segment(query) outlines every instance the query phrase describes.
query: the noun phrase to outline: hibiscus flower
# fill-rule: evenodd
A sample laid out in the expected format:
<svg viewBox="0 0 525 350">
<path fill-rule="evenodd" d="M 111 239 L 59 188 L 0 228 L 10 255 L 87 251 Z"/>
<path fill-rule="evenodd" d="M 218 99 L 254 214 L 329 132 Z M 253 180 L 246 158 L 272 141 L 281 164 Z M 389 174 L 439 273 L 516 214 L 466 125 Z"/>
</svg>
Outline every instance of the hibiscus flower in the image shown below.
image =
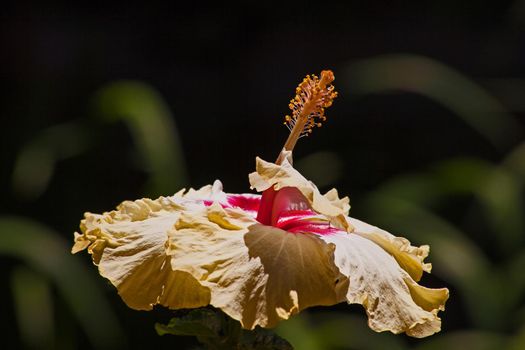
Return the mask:
<svg viewBox="0 0 525 350">
<path fill-rule="evenodd" d="M 298 139 L 308 134 L 325 119 L 324 111 L 337 95 L 330 84 L 334 79 L 331 71 L 323 71 L 320 77 L 308 76 L 297 88 L 297 94 L 290 104 L 292 115 L 284 118 L 291 132 L 283 150 L 275 164 L 256 158 L 256 171 L 249 175 L 250 186 L 263 194 L 232 194 L 223 192 L 220 181 L 197 190 L 181 191 L 172 196 L 123 202 L 113 211 L 101 214 L 86 213 L 80 225 L 81 233 L 75 233 L 74 253 L 87 248 L 102 276 L 110 280 L 126 304 L 133 309 L 150 310 L 157 304 L 173 309 L 186 309 L 212 305 L 240 322 L 243 328 L 252 329 L 257 326 L 269 328 L 310 306 L 322 305 L 327 306 L 343 302 L 361 304 L 365 308 L 371 328 L 376 331 L 406 332 L 409 336 L 424 337 L 441 330 L 441 321 L 437 314 L 448 298 L 448 290 L 424 288 L 417 283 L 425 272 L 430 272 L 431 264 L 423 262 L 429 252 L 429 246 L 413 247 L 407 239 L 394 236 L 383 230 L 348 216 L 349 198 L 339 198 L 336 189 L 322 195 L 314 184 L 303 177 L 292 165 L 292 151 Z"/>
</svg>

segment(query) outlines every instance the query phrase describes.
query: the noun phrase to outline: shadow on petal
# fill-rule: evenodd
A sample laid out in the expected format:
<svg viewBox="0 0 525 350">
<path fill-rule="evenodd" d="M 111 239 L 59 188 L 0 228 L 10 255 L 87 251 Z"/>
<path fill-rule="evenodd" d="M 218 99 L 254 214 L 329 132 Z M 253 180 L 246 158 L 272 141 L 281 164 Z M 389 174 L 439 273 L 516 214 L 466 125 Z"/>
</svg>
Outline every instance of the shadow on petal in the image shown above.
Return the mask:
<svg viewBox="0 0 525 350">
<path fill-rule="evenodd" d="M 334 249 L 333 245 L 325 243 L 315 235 L 290 233 L 273 227 L 256 224 L 249 227 L 244 237 L 250 259 L 259 260 L 264 271 L 263 275 L 266 280 L 264 288 L 252 290 L 251 298 L 255 298 L 265 302 L 257 306 L 264 308 L 246 308 L 243 313 L 244 322 L 248 327 L 257 316 L 253 312 L 260 311 L 266 313 L 268 318 L 265 327 L 274 327 L 280 319 L 287 319 L 292 315 L 308 307 L 318 305 L 333 305 L 343 300 L 348 286 L 348 279 L 340 274 L 334 263 Z"/>
</svg>

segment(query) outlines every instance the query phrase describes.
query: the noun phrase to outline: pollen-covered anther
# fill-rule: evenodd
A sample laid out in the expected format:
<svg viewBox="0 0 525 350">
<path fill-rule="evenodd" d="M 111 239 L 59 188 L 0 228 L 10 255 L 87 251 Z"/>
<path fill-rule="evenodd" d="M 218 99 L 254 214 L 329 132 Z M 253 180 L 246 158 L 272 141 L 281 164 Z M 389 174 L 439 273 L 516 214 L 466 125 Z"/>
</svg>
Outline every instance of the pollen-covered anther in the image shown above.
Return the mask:
<svg viewBox="0 0 525 350">
<path fill-rule="evenodd" d="M 284 149 L 288 151 L 292 151 L 299 138 L 306 136 L 312 133 L 315 127 L 321 127 L 322 123 L 326 121 L 325 109 L 332 105 L 333 99 L 337 97 L 337 93 L 331 84 L 335 79 L 332 71 L 328 70 L 323 70 L 319 76 L 313 75 L 307 75 L 295 89 L 296 95 L 289 101 L 289 107 L 291 111 L 291 115 L 284 116 L 284 125 L 290 130 L 290 134 L 284 145 Z M 282 153 L 275 162 L 279 164 L 283 161 Z"/>
<path fill-rule="evenodd" d="M 289 107 L 292 112 L 291 116 L 286 115 L 284 123 L 291 131 L 296 126 L 302 128 L 296 131 L 297 135 L 293 135 L 296 139 L 311 133 L 314 127 L 320 127 L 325 120 L 326 122 L 326 116 L 324 115 L 325 109 L 332 105 L 333 99 L 337 97 L 337 93 L 334 89 L 334 86 L 329 84 L 334 80 L 333 72 L 326 70 L 321 72 L 320 78 L 314 74 L 305 77 L 296 89 L 296 96 L 290 100 Z"/>
</svg>

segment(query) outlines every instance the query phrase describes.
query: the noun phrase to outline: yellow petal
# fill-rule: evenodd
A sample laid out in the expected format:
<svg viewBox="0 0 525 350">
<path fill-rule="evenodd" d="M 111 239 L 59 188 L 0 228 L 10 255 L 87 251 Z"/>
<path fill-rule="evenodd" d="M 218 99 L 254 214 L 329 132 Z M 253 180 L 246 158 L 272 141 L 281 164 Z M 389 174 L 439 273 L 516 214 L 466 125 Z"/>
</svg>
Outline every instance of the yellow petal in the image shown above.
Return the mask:
<svg viewBox="0 0 525 350">
<path fill-rule="evenodd" d="M 441 327 L 441 321 L 437 315 L 438 310 L 444 310 L 444 304 L 448 297 L 448 289 L 430 289 L 419 286 L 388 252 L 374 242 L 357 233 L 360 225 L 356 225 L 356 229 L 353 234 L 338 233 L 321 237 L 324 241 L 335 244 L 335 262 L 341 272 L 350 279 L 346 298 L 349 303 L 358 303 L 364 306 L 369 318 L 369 326 L 376 331 L 390 331 L 397 334 L 404 332 L 413 337 L 425 337 L 439 331 Z"/>
<path fill-rule="evenodd" d="M 232 318 L 239 320 L 244 328 L 251 329 L 258 325 L 264 327 L 273 327 L 281 320 L 285 319 L 307 307 L 314 305 L 332 305 L 340 301 L 346 293 L 347 279 L 341 275 L 333 262 L 333 247 L 325 243 L 315 235 L 289 233 L 279 229 L 259 224 L 240 210 L 232 209 L 222 209 L 217 205 L 203 209 L 201 214 L 182 215 L 170 234 L 169 252 L 172 256 L 171 264 L 173 269 L 187 271 L 211 291 L 211 305 L 221 309 Z M 214 220 L 209 220 L 210 212 L 214 213 Z M 222 216 L 220 220 L 215 220 L 218 216 Z"/>
<path fill-rule="evenodd" d="M 175 309 L 180 308 L 192 308 L 208 305 L 210 298 L 209 290 L 201 285 L 187 272 L 172 270 L 166 251 L 168 232 L 178 219 L 183 205 L 172 198 L 162 197 L 154 201 L 149 199 L 124 202 L 114 211 L 102 215 L 86 213 L 81 225 L 82 234 L 75 234 L 75 244 L 71 252 L 75 253 L 87 248 L 99 270 L 100 274 L 109 279 L 129 307 L 141 310 L 151 310 L 156 303 Z"/>
<path fill-rule="evenodd" d="M 339 199 L 335 190 L 330 191 L 326 194 L 322 195 L 314 184 L 303 177 L 291 164 L 291 152 L 286 152 L 287 156 L 280 165 L 264 161 L 258 157 L 256 159 L 256 172 L 249 174 L 250 186 L 260 192 L 264 191 L 273 186 L 274 190 L 278 190 L 285 187 L 295 187 L 304 195 L 309 202 L 313 210 L 330 218 L 333 225 L 348 231 L 353 230 L 345 218 L 348 213 L 349 207 L 349 199 L 346 197 Z"/>
<path fill-rule="evenodd" d="M 438 310 L 443 311 L 444 309 L 444 301 L 448 300 L 449 294 L 448 289 L 444 288 L 436 289 L 428 288 L 421 286 L 411 279 L 406 278 L 405 281 L 409 289 L 411 294 L 414 301 L 425 310 L 430 311 Z"/>
<path fill-rule="evenodd" d="M 342 210 L 344 215 L 347 216 L 350 208 L 349 202 L 349 198 L 347 197 L 339 198 L 338 191 L 334 188 L 333 188 L 323 195 L 329 200 L 332 205 L 338 207 Z"/>
<path fill-rule="evenodd" d="M 208 185 L 204 186 L 197 190 L 189 189 L 187 193 L 185 193 L 181 196 L 186 200 L 199 200 L 206 199 L 212 201 L 217 201 L 222 202 L 226 200 L 226 193 L 223 192 L 223 188 L 222 184 L 219 180 L 215 180 L 213 185 Z M 183 190 L 178 192 L 178 194 L 182 194 Z"/>
</svg>

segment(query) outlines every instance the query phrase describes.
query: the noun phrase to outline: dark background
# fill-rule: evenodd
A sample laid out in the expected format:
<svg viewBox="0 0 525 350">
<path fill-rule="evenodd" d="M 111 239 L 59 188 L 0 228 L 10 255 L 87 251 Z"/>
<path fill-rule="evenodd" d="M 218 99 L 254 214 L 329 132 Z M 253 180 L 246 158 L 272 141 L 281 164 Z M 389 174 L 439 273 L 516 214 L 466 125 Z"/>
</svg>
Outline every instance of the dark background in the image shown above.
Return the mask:
<svg viewBox="0 0 525 350">
<path fill-rule="evenodd" d="M 161 6 L 150 4 L 110 3 L 100 7 L 92 2 L 64 5 L 19 2 L 4 4 L 0 10 L 0 76 L 2 83 L 0 162 L 0 208 L 3 214 L 14 215 L 42 223 L 70 242 L 84 211 L 100 212 L 112 209 L 121 200 L 175 193 L 180 188 L 145 189 L 149 173 L 139 164 L 136 144 L 124 121 L 101 122 L 94 101 L 98 90 L 121 79 L 145 82 L 162 96 L 177 126 L 188 177 L 178 182 L 197 188 L 220 178 L 227 192 L 249 192 L 247 174 L 253 170 L 255 155 L 273 161 L 288 135 L 282 122 L 295 87 L 304 75 L 332 68 L 339 97 L 327 112 L 328 122 L 311 137 L 300 141 L 295 152 L 296 160 L 321 150 L 337 156 L 341 173 L 320 189 L 338 188 L 340 193 L 351 197 L 353 216 L 365 218 L 370 214 L 359 206 L 369 193 L 389 179 L 406 173 L 427 171 L 433 164 L 451 158 L 468 156 L 497 164 L 523 140 L 522 128 L 525 120 L 525 1 L 447 1 L 429 2 L 400 2 L 380 1 L 248 3 L 232 6 L 170 2 Z M 349 74 L 354 63 L 387 54 L 403 54 L 425 57 L 456 71 L 496 100 L 514 120 L 512 132 L 500 134 L 497 142 L 490 142 L 453 111 L 428 96 L 401 89 L 365 94 Z M 52 177 L 41 194 L 23 197 L 13 189 L 13 171 L 19 153 L 49 127 L 77 122 L 90 146 L 55 163 Z M 168 320 L 169 314 L 161 310 L 149 314 L 128 310 L 102 278 L 96 278 L 108 299 L 133 348 L 151 347 L 151 343 L 173 347 L 180 339 L 155 336 L 153 322 Z M 4 304 L 0 317 L 2 333 L 9 334 L 8 345 L 14 348 L 25 345 L 16 316 L 9 276 L 24 260 L 7 254 L 0 258 L 0 270 L 5 279 L 0 290 Z M 54 300 L 55 338 L 59 339 L 67 323 L 71 347 L 90 348 L 84 331 L 61 301 L 59 293 L 51 286 Z M 444 333 L 477 328 L 477 324 L 466 314 L 464 302 L 452 296 L 444 317 Z M 479 226 L 469 224 L 466 235 L 475 242 L 493 264 L 502 262 L 505 254 L 492 248 L 492 239 L 476 231 Z M 450 221 L 463 222 L 458 213 L 465 203 L 452 200 L 439 212 Z M 450 287 L 452 292 L 461 293 L 445 276 L 429 277 L 426 285 Z M 488 329 L 508 336 L 517 331 L 519 323 Z M 361 308 L 340 307 L 338 311 L 362 314 Z M 89 266 L 88 254 L 80 254 L 74 258 Z M 407 71 L 407 77 L 425 78 L 415 70 Z M 468 101 L 466 108 L 476 108 L 476 101 Z"/>
</svg>

